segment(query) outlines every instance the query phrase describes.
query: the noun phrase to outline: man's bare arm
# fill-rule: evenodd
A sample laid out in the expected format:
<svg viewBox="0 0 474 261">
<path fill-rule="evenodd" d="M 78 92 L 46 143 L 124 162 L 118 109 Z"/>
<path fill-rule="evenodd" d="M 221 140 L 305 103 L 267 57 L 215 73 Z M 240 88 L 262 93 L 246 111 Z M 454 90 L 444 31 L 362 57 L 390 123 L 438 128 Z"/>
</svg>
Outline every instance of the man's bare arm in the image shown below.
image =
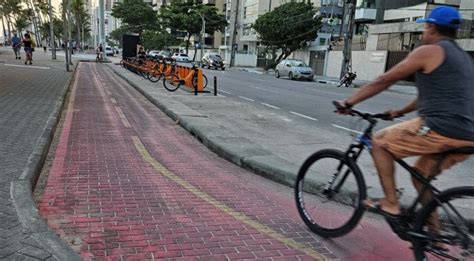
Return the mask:
<svg viewBox="0 0 474 261">
<path fill-rule="evenodd" d="M 408 55 L 406 59 L 399 63 L 391 69 L 373 81 L 364 86 L 357 92 L 344 102 L 350 106 L 354 105 L 379 93 L 386 89 L 398 81 L 406 78 L 410 75 L 418 71 L 422 71 L 430 60 L 430 56 L 432 56 L 434 51 L 438 51 L 439 46 L 427 45 L 418 48 Z"/>
</svg>

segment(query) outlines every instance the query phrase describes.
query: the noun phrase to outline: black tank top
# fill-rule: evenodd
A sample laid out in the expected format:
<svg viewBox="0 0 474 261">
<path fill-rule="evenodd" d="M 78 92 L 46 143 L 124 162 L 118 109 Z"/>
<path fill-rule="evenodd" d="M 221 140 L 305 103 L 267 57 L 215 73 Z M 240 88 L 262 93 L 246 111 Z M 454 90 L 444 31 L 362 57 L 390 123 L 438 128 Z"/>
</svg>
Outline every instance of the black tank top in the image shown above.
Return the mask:
<svg viewBox="0 0 474 261">
<path fill-rule="evenodd" d="M 474 141 L 474 62 L 470 55 L 463 50 L 452 40 L 441 40 L 437 44 L 443 48 L 445 56 L 443 63 L 431 73 L 427 74 L 419 72 L 416 73 L 416 82 L 419 92 L 417 105 L 419 114 L 424 120 L 426 125 L 435 131 L 444 136 L 457 139 Z"/>
<path fill-rule="evenodd" d="M 32 44 L 31 40 L 24 40 L 24 47 L 29 48 L 31 48 L 31 42 Z"/>
</svg>

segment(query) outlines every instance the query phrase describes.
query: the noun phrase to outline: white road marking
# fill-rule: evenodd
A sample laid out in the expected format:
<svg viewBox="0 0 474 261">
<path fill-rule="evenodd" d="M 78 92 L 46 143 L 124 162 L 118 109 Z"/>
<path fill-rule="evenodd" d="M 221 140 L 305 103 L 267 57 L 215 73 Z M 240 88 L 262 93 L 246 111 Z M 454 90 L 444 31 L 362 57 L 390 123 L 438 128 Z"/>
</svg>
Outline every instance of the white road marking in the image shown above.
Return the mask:
<svg viewBox="0 0 474 261">
<path fill-rule="evenodd" d="M 240 98 L 250 101 L 254 102 L 255 100 L 242 96 L 239 96 Z"/>
<path fill-rule="evenodd" d="M 249 84 L 245 86 L 251 88 L 252 88 L 264 91 L 275 93 L 279 93 L 279 91 L 272 90 L 263 88 L 250 84 Z"/>
<path fill-rule="evenodd" d="M 25 65 L 8 64 L 4 64 L 5 66 L 16 67 L 28 68 L 41 69 L 50 69 L 50 67 L 39 66 Z"/>
<path fill-rule="evenodd" d="M 221 92 L 231 95 L 231 93 L 223 90 L 218 90 Z"/>
<path fill-rule="evenodd" d="M 301 117 L 315 121 L 318 121 L 318 119 L 308 116 L 306 116 L 306 115 L 291 111 L 290 112 L 290 113 Z"/>
<path fill-rule="evenodd" d="M 269 104 L 265 103 L 262 102 L 261 104 L 268 107 L 275 109 L 280 109 L 280 108 Z"/>
<path fill-rule="evenodd" d="M 341 126 L 334 124 L 332 124 L 332 126 L 337 128 L 345 130 L 351 132 L 359 134 L 363 134 L 364 133 L 354 130 Z"/>
</svg>

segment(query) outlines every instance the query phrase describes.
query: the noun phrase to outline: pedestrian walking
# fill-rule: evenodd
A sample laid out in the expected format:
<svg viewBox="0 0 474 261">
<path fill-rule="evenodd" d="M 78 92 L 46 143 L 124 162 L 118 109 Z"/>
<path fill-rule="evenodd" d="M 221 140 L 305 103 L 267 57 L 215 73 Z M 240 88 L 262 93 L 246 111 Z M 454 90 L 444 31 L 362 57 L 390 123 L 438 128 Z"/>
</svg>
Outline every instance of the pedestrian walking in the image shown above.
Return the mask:
<svg viewBox="0 0 474 261">
<path fill-rule="evenodd" d="M 21 47 L 21 40 L 17 35 L 15 32 L 14 35 L 11 40 L 12 44 L 12 47 L 14 51 L 15 57 L 15 59 L 21 59 L 20 53 Z"/>
<path fill-rule="evenodd" d="M 24 46 L 24 48 L 26 55 L 25 66 L 29 61 L 29 65 L 33 64 L 32 63 L 32 54 L 35 46 L 34 42 L 31 38 L 31 36 L 27 33 L 25 34 L 22 42 Z"/>
</svg>

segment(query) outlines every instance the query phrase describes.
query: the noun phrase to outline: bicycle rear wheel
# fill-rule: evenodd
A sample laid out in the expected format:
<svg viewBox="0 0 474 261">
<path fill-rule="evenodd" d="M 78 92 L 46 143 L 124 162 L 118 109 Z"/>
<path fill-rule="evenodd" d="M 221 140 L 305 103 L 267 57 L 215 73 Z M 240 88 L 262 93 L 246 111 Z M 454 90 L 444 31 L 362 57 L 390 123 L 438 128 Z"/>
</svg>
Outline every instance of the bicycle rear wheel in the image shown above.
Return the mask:
<svg viewBox="0 0 474 261">
<path fill-rule="evenodd" d="M 203 74 L 203 89 L 205 89 L 207 87 L 208 81 L 207 77 Z M 195 86 L 196 87 L 198 83 L 197 77 L 194 77 L 193 80 L 193 86 Z"/>
<path fill-rule="evenodd" d="M 437 200 L 433 200 L 424 207 L 417 216 L 414 229 L 417 234 L 425 236 L 421 239 L 413 242 L 413 249 L 416 260 L 429 260 L 431 256 L 440 257 L 443 259 L 460 260 L 474 260 L 474 187 L 460 187 L 447 190 L 439 195 Z"/>
<path fill-rule="evenodd" d="M 360 170 L 353 160 L 346 158 L 343 152 L 331 149 L 325 149 L 317 152 L 310 156 L 304 163 L 299 171 L 295 186 L 295 190 L 296 204 L 301 217 L 310 230 L 319 235 L 328 238 L 341 236 L 346 234 L 352 230 L 357 224 L 365 211 L 362 203 L 366 198 L 366 186 Z"/>
<path fill-rule="evenodd" d="M 161 74 L 156 74 L 155 72 L 151 72 L 146 76 L 148 76 L 148 80 L 149 80 L 154 83 L 159 81 L 161 78 Z"/>
<path fill-rule="evenodd" d="M 175 91 L 180 87 L 181 83 L 181 81 L 178 75 L 173 74 L 173 75 L 166 77 L 163 78 L 163 82 L 164 88 L 168 90 L 169 91 Z"/>
</svg>

